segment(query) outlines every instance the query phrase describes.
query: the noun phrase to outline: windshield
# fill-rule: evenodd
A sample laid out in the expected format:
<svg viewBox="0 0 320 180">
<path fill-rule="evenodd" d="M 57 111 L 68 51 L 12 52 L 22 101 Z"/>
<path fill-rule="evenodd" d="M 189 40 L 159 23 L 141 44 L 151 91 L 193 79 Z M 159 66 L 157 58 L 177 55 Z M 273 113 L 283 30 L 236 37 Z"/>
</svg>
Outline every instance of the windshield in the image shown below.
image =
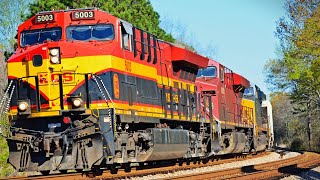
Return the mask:
<svg viewBox="0 0 320 180">
<path fill-rule="evenodd" d="M 252 87 L 248 88 L 246 88 L 244 92 L 244 94 L 243 94 L 245 99 L 254 100 L 255 98 L 254 93 L 255 95 L 254 88 Z"/>
<path fill-rule="evenodd" d="M 110 40 L 114 39 L 114 36 L 113 25 L 109 24 L 99 24 L 97 25 L 87 25 L 75 26 L 71 26 L 67 27 L 67 38 L 70 40 L 78 40 L 82 41 L 97 40 Z"/>
<path fill-rule="evenodd" d="M 250 96 L 254 95 L 254 91 L 253 87 L 249 87 L 251 88 L 246 88 L 244 92 L 244 95 Z"/>
<path fill-rule="evenodd" d="M 20 37 L 20 46 L 23 47 L 27 45 L 33 45 L 38 43 L 39 44 L 43 43 L 45 41 L 59 41 L 61 38 L 61 33 L 62 31 L 60 27 L 56 27 L 54 28 L 41 29 L 33 30 L 27 30 L 22 32 Z"/>
<path fill-rule="evenodd" d="M 198 70 L 197 77 L 203 77 L 201 76 L 210 77 L 216 77 L 217 75 L 216 68 L 215 66 L 213 67 L 209 67 L 205 69 L 202 69 Z"/>
</svg>

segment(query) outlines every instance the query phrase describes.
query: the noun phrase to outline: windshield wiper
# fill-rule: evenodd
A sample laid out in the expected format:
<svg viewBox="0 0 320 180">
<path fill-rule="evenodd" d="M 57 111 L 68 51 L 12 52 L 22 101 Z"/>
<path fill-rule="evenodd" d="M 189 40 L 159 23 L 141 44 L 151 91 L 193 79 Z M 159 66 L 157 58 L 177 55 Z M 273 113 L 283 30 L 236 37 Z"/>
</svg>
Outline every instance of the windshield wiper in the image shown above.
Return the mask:
<svg viewBox="0 0 320 180">
<path fill-rule="evenodd" d="M 41 33 L 42 31 L 43 30 L 39 31 L 38 39 L 37 42 L 39 43 L 41 37 Z"/>
</svg>

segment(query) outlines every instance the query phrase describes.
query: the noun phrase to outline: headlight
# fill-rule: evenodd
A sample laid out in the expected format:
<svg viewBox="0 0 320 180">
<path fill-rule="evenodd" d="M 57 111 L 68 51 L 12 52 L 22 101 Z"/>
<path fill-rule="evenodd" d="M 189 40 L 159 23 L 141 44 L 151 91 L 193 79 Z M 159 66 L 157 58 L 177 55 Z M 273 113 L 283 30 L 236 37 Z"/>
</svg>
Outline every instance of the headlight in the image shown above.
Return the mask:
<svg viewBox="0 0 320 180">
<path fill-rule="evenodd" d="M 60 64 L 60 50 L 58 48 L 54 48 L 49 50 L 50 54 L 50 59 L 51 63 L 56 64 Z"/>
<path fill-rule="evenodd" d="M 82 105 L 82 100 L 79 98 L 75 98 L 72 100 L 73 106 L 74 106 L 78 108 L 79 107 Z"/>
<path fill-rule="evenodd" d="M 51 62 L 55 64 L 59 63 L 59 57 L 55 56 L 53 57 L 51 57 Z"/>
<path fill-rule="evenodd" d="M 22 111 L 26 111 L 27 110 L 29 105 L 28 104 L 27 102 L 20 102 L 18 106 L 19 110 Z"/>
<path fill-rule="evenodd" d="M 50 54 L 53 56 L 57 56 L 59 54 L 59 50 L 57 49 L 50 49 Z"/>
</svg>

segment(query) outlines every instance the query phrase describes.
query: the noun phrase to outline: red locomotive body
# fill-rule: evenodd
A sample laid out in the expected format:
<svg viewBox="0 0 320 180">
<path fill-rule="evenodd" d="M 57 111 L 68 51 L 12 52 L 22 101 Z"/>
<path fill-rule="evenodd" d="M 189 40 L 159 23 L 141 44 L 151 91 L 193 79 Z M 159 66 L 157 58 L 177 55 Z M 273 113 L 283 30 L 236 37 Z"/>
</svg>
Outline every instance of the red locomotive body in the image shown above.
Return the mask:
<svg viewBox="0 0 320 180">
<path fill-rule="evenodd" d="M 218 154 L 239 153 L 250 150 L 264 150 L 269 145 L 268 142 L 272 143 L 270 134 L 268 134 L 272 128 L 265 125 L 267 124 L 272 124 L 272 119 L 266 119 L 271 115 L 266 113 L 267 109 L 267 106 L 262 107 L 263 100 L 266 104 L 267 102 L 265 98 L 256 98 L 248 92 L 253 91 L 257 94 L 263 94 L 258 87 L 251 85 L 247 79 L 236 73 L 235 73 L 221 64 L 213 60 L 210 60 L 207 68 L 199 70 L 196 81 L 197 91 L 200 96 L 202 109 L 202 117 L 207 118 L 217 126 L 213 127 L 214 131 L 213 139 L 217 139 L 213 147 Z M 265 118 L 263 127 L 261 122 L 257 122 L 260 118 Z M 265 114 L 261 113 L 261 108 L 264 108 Z M 250 142 L 250 146 L 247 146 L 248 142 Z"/>
<path fill-rule="evenodd" d="M 63 173 L 67 170 L 89 171 L 97 168 L 116 167 L 120 164 L 127 166 L 132 162 L 146 162 L 171 159 L 209 158 L 214 155 L 247 152 L 266 149 L 268 142 L 268 130 L 265 125 L 269 122 L 257 117 L 262 110 L 261 102 L 265 99 L 259 91 L 254 90 L 246 79 L 228 69 L 219 63 L 192 52 L 178 45 L 159 40 L 155 36 L 103 11 L 96 9 L 78 9 L 73 10 L 42 12 L 37 14 L 18 27 L 18 47 L 15 54 L 8 60 L 8 74 L 10 83 L 6 92 L 9 98 L 3 98 L 2 104 L 10 103 L 10 128 L 6 132 L 10 153 L 9 161 L 18 171 L 40 171 L 47 174 L 50 170 L 59 170 Z M 262 98 L 255 98 L 251 92 L 256 93 Z"/>
</svg>

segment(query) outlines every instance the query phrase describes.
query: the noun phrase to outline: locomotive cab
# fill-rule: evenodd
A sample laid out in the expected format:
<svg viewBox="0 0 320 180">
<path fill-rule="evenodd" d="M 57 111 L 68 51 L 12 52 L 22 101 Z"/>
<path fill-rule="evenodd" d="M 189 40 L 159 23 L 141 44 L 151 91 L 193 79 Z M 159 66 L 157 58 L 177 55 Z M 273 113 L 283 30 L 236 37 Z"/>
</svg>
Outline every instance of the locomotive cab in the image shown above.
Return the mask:
<svg viewBox="0 0 320 180">
<path fill-rule="evenodd" d="M 89 98 L 89 90 L 83 86 L 88 86 L 91 75 L 101 70 L 101 64 L 108 63 L 112 59 L 99 58 L 100 62 L 95 65 L 86 66 L 92 59 L 83 57 L 94 56 L 97 54 L 103 54 L 107 55 L 111 54 L 120 43 L 116 40 L 117 28 L 117 18 L 95 9 L 86 9 L 74 11 L 63 11 L 43 12 L 36 15 L 19 26 L 18 31 L 18 47 L 14 55 L 8 60 L 9 80 L 13 80 L 17 90 L 13 96 L 11 107 L 13 113 L 17 112 L 20 115 L 26 115 L 30 118 L 46 115 L 44 113 L 49 114 L 46 116 L 60 115 L 62 111 L 76 109 L 74 102 L 80 102 L 82 109 L 88 109 L 90 105 Z M 26 104 L 30 100 L 28 107 L 31 110 L 29 114 L 23 112 L 16 103 L 18 100 Z M 108 83 L 107 87 L 111 95 L 113 90 Z M 72 100 L 79 97 L 82 100 L 76 101 Z"/>
</svg>

